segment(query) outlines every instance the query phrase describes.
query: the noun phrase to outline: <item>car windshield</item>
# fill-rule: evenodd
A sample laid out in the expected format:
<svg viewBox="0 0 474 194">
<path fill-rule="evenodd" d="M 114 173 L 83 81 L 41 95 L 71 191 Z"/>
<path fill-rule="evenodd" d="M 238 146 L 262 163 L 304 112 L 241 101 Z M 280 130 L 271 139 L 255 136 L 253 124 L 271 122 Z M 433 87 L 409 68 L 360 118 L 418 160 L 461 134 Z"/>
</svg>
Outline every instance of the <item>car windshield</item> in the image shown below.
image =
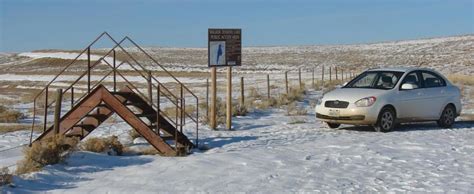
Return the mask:
<svg viewBox="0 0 474 194">
<path fill-rule="evenodd" d="M 386 89 L 386 90 L 394 88 L 397 83 L 402 75 L 403 75 L 403 72 L 391 71 L 366 71 L 355 78 L 348 83 L 342 88 L 365 88 L 382 89 Z"/>
</svg>

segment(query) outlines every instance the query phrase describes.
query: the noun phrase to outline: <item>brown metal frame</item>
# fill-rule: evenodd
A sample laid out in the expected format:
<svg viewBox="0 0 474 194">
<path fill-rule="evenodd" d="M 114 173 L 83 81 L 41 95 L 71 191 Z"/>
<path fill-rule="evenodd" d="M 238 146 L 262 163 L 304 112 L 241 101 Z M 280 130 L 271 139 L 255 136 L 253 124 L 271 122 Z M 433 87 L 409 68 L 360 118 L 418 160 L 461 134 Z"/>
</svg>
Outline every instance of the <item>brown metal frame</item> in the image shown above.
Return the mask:
<svg viewBox="0 0 474 194">
<path fill-rule="evenodd" d="M 43 131 L 47 131 L 48 118 L 47 120 L 48 110 L 55 101 L 49 102 L 48 99 L 49 89 L 56 80 L 79 59 L 80 55 L 87 54 L 87 68 L 70 86 L 63 90 L 63 94 L 71 91 L 71 109 L 100 84 L 111 74 L 113 74 L 113 91 L 116 92 L 116 82 L 117 74 L 129 84 L 133 88 L 136 93 L 145 98 L 152 107 L 157 108 L 157 117 L 161 115 L 176 126 L 182 133 L 182 130 L 187 118 L 196 124 L 196 135 L 195 146 L 198 146 L 199 136 L 199 99 L 193 92 L 168 71 L 135 42 L 127 36 L 118 42 L 106 32 L 103 32 L 91 43 L 70 63 L 66 66 L 34 97 L 33 104 L 33 118 L 30 139 L 30 144 L 32 141 L 33 131 L 35 124 L 37 114 L 36 110 L 37 102 L 42 95 L 45 98 L 43 118 Z M 160 67 L 168 76 L 173 78 L 175 82 L 179 85 L 179 97 L 171 92 L 165 85 L 161 83 L 153 76 L 151 72 L 142 66 L 129 52 L 124 49 L 122 45 L 126 40 L 136 47 L 156 65 Z M 124 77 L 118 69 L 122 64 L 128 64 L 136 72 L 146 80 L 148 81 L 148 95 L 144 95 L 137 87 Z M 111 49 L 94 63 L 91 63 L 91 47 L 102 38 L 107 38 L 115 44 Z M 112 70 L 91 87 L 91 70 L 102 62 L 105 62 Z M 177 110 L 180 114 L 176 115 L 175 122 L 160 109 L 160 97 L 165 97 L 176 106 Z M 87 74 L 87 92 L 76 100 L 74 98 L 74 86 Z M 196 102 L 196 112 L 195 116 L 187 113 L 186 110 L 185 96 L 184 91 L 191 96 Z M 125 61 L 116 66 L 116 48 L 127 55 L 135 64 Z M 112 53 L 113 57 L 113 65 L 109 64 L 104 58 Z M 157 102 L 153 104 L 153 88 L 156 88 L 157 96 Z M 157 122 L 157 132 L 159 135 L 159 122 Z M 147 72 L 148 76 L 144 76 L 143 72 Z M 139 68 L 135 67 L 136 64 Z"/>
</svg>

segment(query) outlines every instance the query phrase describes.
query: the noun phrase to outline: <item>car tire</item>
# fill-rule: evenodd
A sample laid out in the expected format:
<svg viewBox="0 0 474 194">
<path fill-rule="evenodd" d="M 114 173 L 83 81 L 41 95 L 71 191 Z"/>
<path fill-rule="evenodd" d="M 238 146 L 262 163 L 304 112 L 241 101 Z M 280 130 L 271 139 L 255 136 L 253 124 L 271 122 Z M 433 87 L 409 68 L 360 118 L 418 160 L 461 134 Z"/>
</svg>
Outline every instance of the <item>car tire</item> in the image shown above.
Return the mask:
<svg viewBox="0 0 474 194">
<path fill-rule="evenodd" d="M 376 124 L 373 126 L 375 131 L 378 132 L 388 132 L 392 131 L 395 127 L 397 123 L 396 120 L 396 116 L 395 112 L 392 108 L 388 107 L 386 107 L 381 110 Z"/>
<path fill-rule="evenodd" d="M 337 123 L 333 123 L 327 122 L 327 124 L 329 127 L 329 128 L 333 129 L 337 128 L 342 124 Z"/>
<path fill-rule="evenodd" d="M 456 119 L 456 112 L 455 108 L 451 105 L 447 105 L 444 109 L 441 115 L 441 116 L 437 122 L 438 125 L 443 128 L 451 128 L 454 123 L 455 117 Z"/>
</svg>

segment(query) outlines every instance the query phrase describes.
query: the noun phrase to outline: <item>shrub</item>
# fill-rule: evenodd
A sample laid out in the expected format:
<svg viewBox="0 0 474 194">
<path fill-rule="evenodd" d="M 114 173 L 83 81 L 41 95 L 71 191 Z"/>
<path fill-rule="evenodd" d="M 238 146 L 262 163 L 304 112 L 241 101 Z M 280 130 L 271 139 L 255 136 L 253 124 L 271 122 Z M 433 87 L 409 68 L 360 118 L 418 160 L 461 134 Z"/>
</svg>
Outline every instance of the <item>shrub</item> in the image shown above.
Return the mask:
<svg viewBox="0 0 474 194">
<path fill-rule="evenodd" d="M 40 170 L 47 165 L 56 164 L 65 160 L 68 156 L 69 150 L 77 145 L 79 139 L 75 138 L 69 138 L 62 135 L 57 135 L 44 139 L 44 140 L 33 143 L 31 147 L 26 148 L 24 151 L 24 159 L 19 162 L 16 170 L 17 174 L 22 174 L 36 171 Z"/>
<path fill-rule="evenodd" d="M 117 136 L 110 136 L 112 137 L 105 138 L 101 138 L 95 137 L 87 139 L 81 146 L 83 150 L 99 153 L 102 153 L 107 152 L 107 154 L 112 155 L 122 155 L 124 149 L 123 145 L 119 141 Z"/>
<path fill-rule="evenodd" d="M 11 122 L 16 122 L 20 119 L 24 117 L 23 113 L 20 112 L 16 110 L 9 109 L 4 106 L 0 105 L 0 122 L 6 123 Z"/>
<path fill-rule="evenodd" d="M 13 180 L 13 176 L 10 172 L 7 167 L 4 167 L 0 169 L 0 186 L 7 185 L 8 185 L 12 184 Z"/>
<path fill-rule="evenodd" d="M 234 103 L 233 106 L 232 112 L 233 111 L 232 115 L 235 116 L 244 116 L 248 114 L 248 110 L 246 105 L 245 104 L 243 105 L 239 105 L 241 104 Z"/>
<path fill-rule="evenodd" d="M 303 107 L 297 107 L 295 102 L 290 103 L 287 107 L 287 115 L 290 116 L 301 115 L 305 115 L 307 114 L 307 110 L 302 108 Z"/>
</svg>

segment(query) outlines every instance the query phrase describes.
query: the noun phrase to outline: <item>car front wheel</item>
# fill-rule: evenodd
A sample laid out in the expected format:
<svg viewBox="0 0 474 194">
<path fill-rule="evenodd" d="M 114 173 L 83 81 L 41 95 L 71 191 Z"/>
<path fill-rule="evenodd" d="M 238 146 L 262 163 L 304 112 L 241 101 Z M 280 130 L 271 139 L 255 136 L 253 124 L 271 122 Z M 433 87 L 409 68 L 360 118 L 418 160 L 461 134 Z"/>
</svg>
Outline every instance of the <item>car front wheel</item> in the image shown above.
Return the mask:
<svg viewBox="0 0 474 194">
<path fill-rule="evenodd" d="M 456 113 L 455 108 L 451 105 L 447 105 L 449 106 L 446 106 L 442 113 L 440 118 L 437 122 L 440 127 L 447 128 L 451 128 L 454 123 Z"/>
<path fill-rule="evenodd" d="M 392 131 L 396 124 L 396 117 L 395 112 L 392 108 L 386 107 L 387 108 L 383 108 L 379 115 L 378 121 L 377 122 L 374 126 L 375 131 L 378 132 L 387 132 Z"/>
<path fill-rule="evenodd" d="M 332 129 L 337 128 L 341 125 L 338 123 L 333 123 L 327 122 L 327 125 Z"/>
</svg>

